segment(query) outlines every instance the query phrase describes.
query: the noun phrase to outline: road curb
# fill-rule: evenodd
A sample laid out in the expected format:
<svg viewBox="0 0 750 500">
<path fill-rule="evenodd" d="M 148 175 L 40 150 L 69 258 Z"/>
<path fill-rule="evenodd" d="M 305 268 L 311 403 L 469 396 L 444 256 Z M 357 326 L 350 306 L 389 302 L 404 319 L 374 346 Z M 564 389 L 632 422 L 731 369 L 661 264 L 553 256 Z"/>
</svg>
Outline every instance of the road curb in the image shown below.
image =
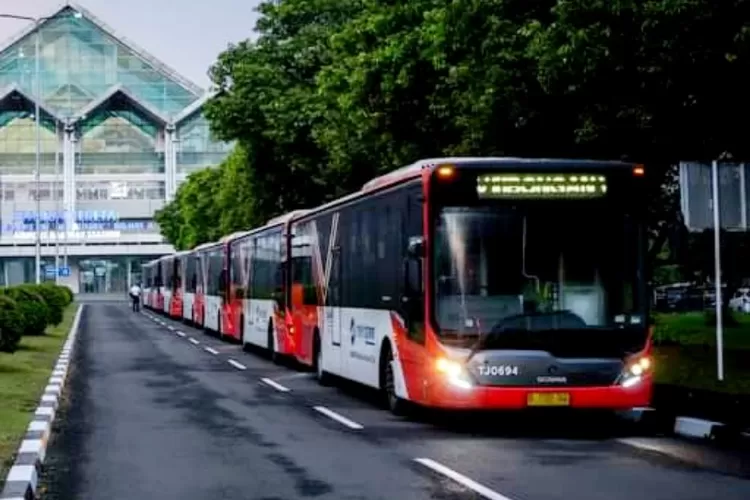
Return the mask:
<svg viewBox="0 0 750 500">
<path fill-rule="evenodd" d="M 60 398 L 66 382 L 69 371 L 70 361 L 73 354 L 84 304 L 80 304 L 77 310 L 67 338 L 42 396 L 27 430 L 26 434 L 17 451 L 16 459 L 8 474 L 4 488 L 0 494 L 0 499 L 27 500 L 36 498 L 38 482 L 56 412 L 59 406 Z"/>
<path fill-rule="evenodd" d="M 702 439 L 730 445 L 750 445 L 750 434 L 741 428 L 720 422 L 685 416 L 679 416 L 648 407 L 650 408 L 637 408 L 629 411 L 629 418 L 651 430 L 689 439 Z"/>
</svg>

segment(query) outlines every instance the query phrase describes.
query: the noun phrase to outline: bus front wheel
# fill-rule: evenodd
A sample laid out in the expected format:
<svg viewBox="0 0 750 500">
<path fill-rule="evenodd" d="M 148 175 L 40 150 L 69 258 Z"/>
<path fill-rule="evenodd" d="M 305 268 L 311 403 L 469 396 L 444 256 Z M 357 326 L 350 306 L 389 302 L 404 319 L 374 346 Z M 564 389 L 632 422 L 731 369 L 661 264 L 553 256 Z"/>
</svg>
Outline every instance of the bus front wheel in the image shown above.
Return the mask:
<svg viewBox="0 0 750 500">
<path fill-rule="evenodd" d="M 404 416 L 407 412 L 407 406 L 408 402 L 399 397 L 396 393 L 395 386 L 395 376 L 392 365 L 393 357 L 392 351 L 390 345 L 386 345 L 381 356 L 381 390 L 387 407 L 395 416 Z"/>
</svg>

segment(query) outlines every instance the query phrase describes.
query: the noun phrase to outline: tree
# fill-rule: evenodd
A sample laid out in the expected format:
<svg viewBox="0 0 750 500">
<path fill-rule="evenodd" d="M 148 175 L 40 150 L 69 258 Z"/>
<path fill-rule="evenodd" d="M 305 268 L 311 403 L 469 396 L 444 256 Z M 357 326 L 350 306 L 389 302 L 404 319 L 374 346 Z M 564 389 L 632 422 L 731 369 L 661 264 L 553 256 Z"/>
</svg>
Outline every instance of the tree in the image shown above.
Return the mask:
<svg viewBox="0 0 750 500">
<path fill-rule="evenodd" d="M 228 234 L 260 225 L 264 222 L 257 214 L 255 208 L 256 198 L 251 179 L 251 174 L 249 168 L 249 156 L 244 147 L 238 144 L 220 167 L 220 183 L 215 202 L 220 209 L 219 224 L 221 234 Z"/>
<path fill-rule="evenodd" d="M 219 238 L 222 233 L 218 223 L 221 215 L 221 209 L 217 202 L 223 171 L 221 166 L 217 168 L 207 168 L 191 174 L 186 181 L 179 187 L 173 200 L 155 214 L 155 220 L 159 224 L 166 239 L 179 250 L 191 248 L 199 244 Z"/>
<path fill-rule="evenodd" d="M 615 2 L 604 0 L 569 0 L 556 3 L 551 23 L 531 22 L 526 30 L 530 34 L 529 52 L 538 63 L 539 79 L 546 93 L 559 96 L 574 105 L 572 139 L 587 156 L 634 159 L 648 164 L 650 210 L 652 235 L 651 259 L 661 251 L 668 235 L 681 225 L 674 167 L 681 160 L 712 160 L 727 151 L 747 158 L 748 148 L 742 127 L 737 127 L 731 115 L 745 116 L 750 107 L 750 99 L 742 82 L 748 59 L 748 28 L 745 21 L 750 13 L 750 2 L 743 0 L 715 3 L 708 0 L 630 0 Z"/>
<path fill-rule="evenodd" d="M 216 135 L 223 140 L 240 142 L 252 154 L 249 158 L 250 181 L 255 188 L 254 211 L 261 220 L 295 208 L 317 204 L 329 194 L 323 177 L 327 162 L 325 153 L 311 136 L 312 127 L 322 117 L 315 79 L 320 68 L 329 62 L 327 41 L 336 26 L 348 19 L 359 7 L 359 2 L 350 0 L 289 0 L 282 2 L 263 2 L 259 8 L 262 16 L 257 27 L 260 36 L 256 42 L 245 41 L 231 47 L 221 54 L 209 73 L 218 92 L 206 105 L 205 112 Z M 297 185 L 302 189 L 289 189 Z"/>
</svg>

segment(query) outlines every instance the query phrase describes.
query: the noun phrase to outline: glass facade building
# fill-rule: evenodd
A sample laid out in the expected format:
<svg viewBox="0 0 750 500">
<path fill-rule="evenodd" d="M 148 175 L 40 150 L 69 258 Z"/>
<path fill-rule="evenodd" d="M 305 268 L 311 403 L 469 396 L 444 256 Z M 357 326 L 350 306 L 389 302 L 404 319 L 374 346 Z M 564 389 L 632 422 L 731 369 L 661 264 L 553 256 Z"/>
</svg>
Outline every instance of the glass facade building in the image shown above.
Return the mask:
<svg viewBox="0 0 750 500">
<path fill-rule="evenodd" d="M 0 285 L 32 280 L 37 196 L 41 210 L 42 253 L 47 267 L 55 255 L 61 255 L 60 266 L 70 269 L 68 280 L 76 292 L 91 288 L 86 280 L 101 281 L 106 292 L 124 289 L 122 268 L 115 272 L 115 285 L 107 278 L 113 260 L 130 269 L 130 262 L 157 256 L 171 250 L 159 234 L 152 215 L 173 196 L 179 183 L 194 171 L 217 165 L 228 155 L 231 145 L 212 140 L 202 109 L 207 93 L 123 38 L 84 9 L 71 3 L 25 30 L 0 49 L 0 218 L 2 222 L 0 241 Z M 37 147 L 40 152 L 40 183 L 36 183 Z M 41 128 L 36 126 L 35 106 L 39 104 Z M 36 60 L 37 41 L 39 45 L 39 64 Z M 129 270 L 125 282 L 133 281 Z"/>
</svg>

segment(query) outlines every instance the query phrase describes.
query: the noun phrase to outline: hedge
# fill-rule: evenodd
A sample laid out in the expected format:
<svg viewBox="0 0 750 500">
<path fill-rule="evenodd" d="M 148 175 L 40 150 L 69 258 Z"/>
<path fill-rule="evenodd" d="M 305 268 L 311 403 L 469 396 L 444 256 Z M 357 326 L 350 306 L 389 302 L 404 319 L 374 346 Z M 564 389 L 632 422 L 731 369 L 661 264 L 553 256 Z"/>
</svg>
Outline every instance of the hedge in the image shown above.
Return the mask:
<svg viewBox="0 0 750 500">
<path fill-rule="evenodd" d="M 69 288 L 51 283 L 37 284 L 24 284 L 10 287 L 0 288 L 0 351 L 13 353 L 17 348 L 22 336 L 39 335 L 44 335 L 48 326 L 55 326 L 62 322 L 64 308 L 73 301 L 73 295 Z"/>
</svg>

